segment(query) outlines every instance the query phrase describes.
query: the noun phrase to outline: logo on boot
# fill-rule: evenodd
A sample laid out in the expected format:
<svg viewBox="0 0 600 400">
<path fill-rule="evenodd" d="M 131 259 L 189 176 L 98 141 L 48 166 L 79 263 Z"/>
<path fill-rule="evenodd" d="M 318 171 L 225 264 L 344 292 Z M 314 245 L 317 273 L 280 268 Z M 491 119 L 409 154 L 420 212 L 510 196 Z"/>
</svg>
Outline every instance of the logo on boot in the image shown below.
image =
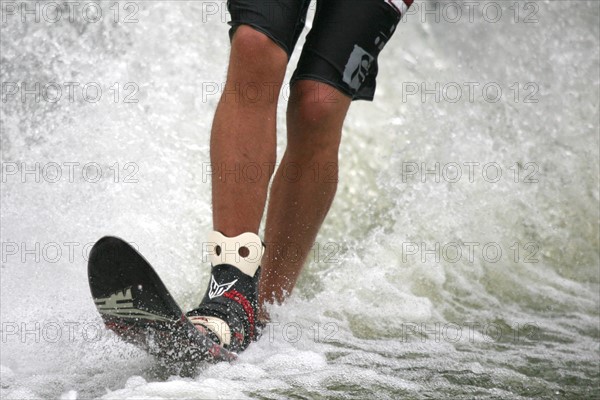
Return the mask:
<svg viewBox="0 0 600 400">
<path fill-rule="evenodd" d="M 231 282 L 222 284 L 219 284 L 215 281 L 214 276 L 211 275 L 211 281 L 208 295 L 210 299 L 221 296 L 222 295 L 230 289 L 237 281 L 237 279 Z"/>
</svg>

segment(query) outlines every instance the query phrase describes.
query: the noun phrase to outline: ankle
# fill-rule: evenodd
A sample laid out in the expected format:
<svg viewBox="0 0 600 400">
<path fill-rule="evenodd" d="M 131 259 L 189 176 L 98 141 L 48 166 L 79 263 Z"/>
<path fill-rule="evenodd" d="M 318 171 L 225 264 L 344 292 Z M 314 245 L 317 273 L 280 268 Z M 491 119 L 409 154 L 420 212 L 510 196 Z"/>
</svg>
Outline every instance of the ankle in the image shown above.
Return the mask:
<svg viewBox="0 0 600 400">
<path fill-rule="evenodd" d="M 258 281 L 260 274 L 260 263 L 264 250 L 264 245 L 257 235 L 249 232 L 233 237 L 228 237 L 217 231 L 209 233 L 208 242 L 208 253 L 211 263 L 211 275 L 206 293 L 200 305 L 186 314 L 198 329 L 220 344 L 233 351 L 242 351 L 257 335 Z"/>
<path fill-rule="evenodd" d="M 213 231 L 208 236 L 207 247 L 209 259 L 213 268 L 223 264 L 232 265 L 245 274 L 252 278 L 256 273 L 260 265 L 265 249 L 265 247 L 259 236 L 251 232 L 246 232 L 234 237 L 228 237 L 217 231 Z"/>
</svg>

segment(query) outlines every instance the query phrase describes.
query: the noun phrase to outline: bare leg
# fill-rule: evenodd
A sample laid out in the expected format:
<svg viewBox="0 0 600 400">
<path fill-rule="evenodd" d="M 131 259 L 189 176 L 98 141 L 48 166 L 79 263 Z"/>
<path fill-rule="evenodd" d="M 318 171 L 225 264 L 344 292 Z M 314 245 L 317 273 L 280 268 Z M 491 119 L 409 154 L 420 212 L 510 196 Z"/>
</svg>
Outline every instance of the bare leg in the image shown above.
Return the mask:
<svg viewBox="0 0 600 400">
<path fill-rule="evenodd" d="M 226 84 L 215 114 L 212 128 L 210 146 L 211 165 L 213 169 L 212 182 L 213 228 L 230 237 L 246 232 L 257 233 L 265 206 L 268 185 L 276 158 L 276 113 L 278 96 L 285 72 L 288 57 L 284 51 L 265 35 L 247 26 L 239 26 L 233 38 Z"/>
<path fill-rule="evenodd" d="M 337 188 L 338 170 L 338 151 L 341 138 L 341 130 L 351 99 L 327 84 L 308 80 L 300 80 L 293 85 L 287 112 L 288 144 L 280 166 L 275 175 L 270 194 L 265 232 L 265 241 L 267 245 L 267 255 L 263 258 L 261 279 L 259 286 L 259 300 L 261 304 L 283 301 L 292 290 L 316 238 L 319 229 L 331 205 Z M 260 319 L 266 320 L 263 306 L 262 308 Z M 296 250 L 290 258 L 290 249 Z"/>
</svg>

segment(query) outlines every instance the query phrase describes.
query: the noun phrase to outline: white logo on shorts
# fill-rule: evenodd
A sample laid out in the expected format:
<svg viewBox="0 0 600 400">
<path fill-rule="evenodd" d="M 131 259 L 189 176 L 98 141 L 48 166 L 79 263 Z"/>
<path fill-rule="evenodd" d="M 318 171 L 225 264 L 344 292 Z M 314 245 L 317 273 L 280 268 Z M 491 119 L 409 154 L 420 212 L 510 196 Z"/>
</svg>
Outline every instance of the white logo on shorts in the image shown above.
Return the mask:
<svg viewBox="0 0 600 400">
<path fill-rule="evenodd" d="M 354 48 L 345 67 L 343 77 L 343 81 L 349 85 L 353 90 L 358 90 L 365 79 L 367 75 L 374 57 L 358 45 L 354 45 Z"/>
</svg>

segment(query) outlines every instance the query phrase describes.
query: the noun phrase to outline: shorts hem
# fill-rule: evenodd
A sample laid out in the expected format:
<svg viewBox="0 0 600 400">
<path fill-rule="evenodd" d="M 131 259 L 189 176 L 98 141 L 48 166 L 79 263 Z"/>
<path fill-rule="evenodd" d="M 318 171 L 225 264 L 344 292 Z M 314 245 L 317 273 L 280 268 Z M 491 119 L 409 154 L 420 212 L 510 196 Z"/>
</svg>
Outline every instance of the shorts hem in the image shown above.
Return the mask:
<svg viewBox="0 0 600 400">
<path fill-rule="evenodd" d="M 329 80 L 325 78 L 316 75 L 308 74 L 303 74 L 301 75 L 293 76 L 290 82 L 290 88 L 297 80 L 309 80 L 321 82 L 329 85 L 337 89 L 341 92 L 348 97 L 350 97 L 352 101 L 358 100 L 373 101 L 375 95 L 368 95 L 353 93 L 345 87 L 334 81 Z"/>
<path fill-rule="evenodd" d="M 229 24 L 231 27 L 230 40 L 233 40 L 233 35 L 238 28 L 243 25 L 249 26 L 259 32 L 264 34 L 276 44 L 284 50 L 289 60 L 291 56 L 291 51 L 287 47 L 287 45 L 278 39 L 270 32 L 265 28 L 253 23 L 243 22 L 230 22 Z"/>
</svg>

